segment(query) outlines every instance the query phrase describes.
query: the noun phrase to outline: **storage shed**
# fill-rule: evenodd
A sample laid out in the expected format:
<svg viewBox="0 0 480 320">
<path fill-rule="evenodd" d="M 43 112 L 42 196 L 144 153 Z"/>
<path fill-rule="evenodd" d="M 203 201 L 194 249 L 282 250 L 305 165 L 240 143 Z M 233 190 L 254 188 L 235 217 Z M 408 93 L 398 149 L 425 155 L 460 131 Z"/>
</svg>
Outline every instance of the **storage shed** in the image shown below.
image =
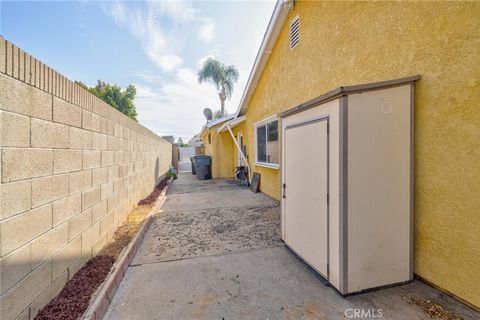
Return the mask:
<svg viewBox="0 0 480 320">
<path fill-rule="evenodd" d="M 281 114 L 282 142 L 282 238 L 290 249 L 312 268 L 331 283 L 341 294 L 345 295 L 375 288 L 407 282 L 413 279 L 413 146 L 414 84 L 421 76 L 414 76 L 406 78 L 338 88 Z"/>
</svg>

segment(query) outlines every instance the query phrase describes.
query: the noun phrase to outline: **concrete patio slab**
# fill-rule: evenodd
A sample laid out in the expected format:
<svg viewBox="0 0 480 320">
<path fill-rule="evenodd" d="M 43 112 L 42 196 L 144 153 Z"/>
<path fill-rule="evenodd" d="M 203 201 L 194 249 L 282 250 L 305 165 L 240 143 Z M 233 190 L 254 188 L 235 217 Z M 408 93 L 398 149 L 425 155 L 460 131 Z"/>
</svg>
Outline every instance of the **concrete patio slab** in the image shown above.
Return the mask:
<svg viewBox="0 0 480 320">
<path fill-rule="evenodd" d="M 279 227 L 279 208 L 278 204 L 268 206 L 252 207 L 215 208 L 189 211 L 176 211 L 164 212 L 155 218 L 145 239 L 133 262 L 134 265 L 193 257 L 203 255 L 209 255 L 249 250 L 274 246 L 284 246 L 280 240 Z"/>
<path fill-rule="evenodd" d="M 236 181 L 232 180 L 222 179 L 210 180 L 198 181 L 196 182 L 191 180 L 193 176 L 186 177 L 180 178 L 178 184 L 177 182 L 172 186 L 172 190 L 169 191 L 169 194 L 179 194 L 192 193 L 207 192 L 217 190 L 238 190 L 238 186 L 236 185 Z"/>
<path fill-rule="evenodd" d="M 214 256 L 143 265 L 129 268 L 125 278 L 116 294 L 106 319 L 346 319 L 352 309 L 374 310 L 385 319 L 428 319 L 426 315 L 419 307 L 407 303 L 403 297 L 420 297 L 439 301 L 466 319 L 475 319 L 473 313 L 467 308 L 435 290 L 419 282 L 412 284 L 383 290 L 342 299 L 333 289 L 322 284 L 319 279 L 286 249 L 280 247 L 254 250 L 247 252 Z"/>
<path fill-rule="evenodd" d="M 213 190 L 209 192 L 205 192 L 176 194 L 170 194 L 167 199 L 162 211 L 166 212 L 173 211 L 184 211 L 214 208 L 227 208 L 251 206 L 257 206 L 278 204 L 278 202 L 267 196 L 261 193 L 254 193 L 247 189 L 238 189 L 236 190 Z"/>
<path fill-rule="evenodd" d="M 149 230 L 111 303 L 105 319 L 327 319 L 430 319 L 420 307 L 408 302 L 408 298 L 425 299 L 437 303 L 465 319 L 480 319 L 480 314 L 443 293 L 419 281 L 406 285 L 343 298 L 323 281 L 283 246 L 279 239 L 279 221 L 280 211 L 278 202 L 262 194 L 255 194 L 245 189 L 238 188 L 228 180 L 196 181 L 191 174 L 181 174 L 169 191 L 166 203 Z M 354 317 L 355 310 L 363 310 L 369 316 Z"/>
</svg>

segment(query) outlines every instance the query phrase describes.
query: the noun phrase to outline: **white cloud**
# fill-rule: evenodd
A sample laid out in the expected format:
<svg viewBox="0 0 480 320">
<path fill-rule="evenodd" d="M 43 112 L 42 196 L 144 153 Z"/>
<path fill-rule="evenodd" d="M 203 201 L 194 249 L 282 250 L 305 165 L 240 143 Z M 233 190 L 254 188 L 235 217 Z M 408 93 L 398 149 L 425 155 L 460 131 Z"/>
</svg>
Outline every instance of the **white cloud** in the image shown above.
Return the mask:
<svg viewBox="0 0 480 320">
<path fill-rule="evenodd" d="M 183 46 L 183 38 L 179 33 L 179 25 L 186 26 L 192 28 L 191 24 L 201 24 L 198 28 L 198 33 L 201 40 L 206 41 L 210 41 L 214 38 L 215 25 L 211 19 L 201 16 L 199 11 L 193 8 L 192 2 L 182 1 L 149 1 L 149 2 L 131 5 L 120 2 L 114 2 L 105 8 L 109 13 L 117 25 L 127 27 L 132 34 L 139 40 L 146 55 L 154 64 L 163 70 L 168 72 L 172 72 L 183 65 L 183 58 L 178 54 Z M 164 29 L 161 24 L 162 21 L 168 21 L 169 25 L 168 31 Z"/>
<path fill-rule="evenodd" d="M 215 29 L 215 25 L 211 20 L 207 19 L 206 18 L 206 22 L 200 27 L 199 32 L 200 39 L 207 42 L 213 40 L 214 36 Z"/>
<path fill-rule="evenodd" d="M 211 83 L 199 84 L 197 80 L 197 72 L 208 57 L 218 57 L 226 63 L 236 65 L 240 73 L 240 78 L 236 84 L 232 99 L 226 101 L 226 110 L 230 113 L 235 112 L 242 95 L 258 45 L 263 36 L 263 31 L 271 12 L 271 8 L 264 9 L 262 21 L 258 19 L 246 25 L 246 29 L 239 33 L 233 21 L 247 21 L 253 13 L 243 8 L 249 4 L 239 4 L 234 7 L 242 10 L 231 9 L 230 5 L 218 5 L 218 15 L 208 17 L 204 14 L 211 9 L 209 5 L 184 1 L 170 1 L 134 2 L 105 2 L 106 11 L 115 23 L 129 31 L 138 42 L 131 45 L 140 47 L 147 58 L 158 68 L 145 68 L 144 64 L 140 64 L 140 72 L 133 74 L 134 78 L 130 81 L 137 87 L 136 103 L 139 122 L 160 135 L 172 135 L 187 140 L 199 132 L 205 121 L 202 111 L 206 106 L 216 111 L 221 108 L 216 89 Z"/>
<path fill-rule="evenodd" d="M 197 76 L 194 70 L 187 68 L 180 68 L 175 72 L 173 80 L 158 85 L 156 79 L 149 78 L 153 81 L 145 84 L 141 83 L 135 83 L 137 90 L 137 94 L 135 101 L 139 115 L 139 121 L 160 135 L 167 135 L 171 134 L 187 139 L 197 133 L 205 121 L 202 114 L 203 107 L 214 107 L 219 104 L 215 89 L 210 86 L 199 86 L 197 80 Z M 143 76 L 142 80 L 147 79 Z"/>
<path fill-rule="evenodd" d="M 131 8 L 122 3 L 118 2 L 113 3 L 108 9 L 113 19 L 118 25 L 127 27 L 132 34 L 139 40 L 146 55 L 154 64 L 163 70 L 169 72 L 173 71 L 182 65 L 183 59 L 174 51 L 177 46 L 174 35 L 170 35 L 162 29 L 160 22 L 163 14 L 165 14 L 175 21 L 188 21 L 194 16 L 194 10 L 189 8 L 185 3 L 177 1 L 168 1 L 166 2 L 147 2 L 145 7 L 138 6 Z"/>
<path fill-rule="evenodd" d="M 161 12 L 167 14 L 173 18 L 177 21 L 190 21 L 194 19 L 198 11 L 193 8 L 191 4 L 184 1 L 157 1 L 152 4 Z"/>
<path fill-rule="evenodd" d="M 117 3 L 113 3 L 110 9 L 110 12 L 114 20 L 117 24 L 122 24 L 126 22 L 127 16 L 126 9 L 124 5 L 120 3 L 116 2 Z"/>
<path fill-rule="evenodd" d="M 216 89 L 211 83 L 198 84 L 196 69 L 181 67 L 174 72 L 173 78 L 167 81 L 151 73 L 139 73 L 135 75 L 142 81 L 133 82 L 137 89 L 137 94 L 135 101 L 138 113 L 138 118 L 141 123 L 160 135 L 173 135 L 187 140 L 199 132 L 205 121 L 202 111 L 207 107 L 215 111 L 221 108 Z M 226 101 L 226 109 L 229 114 L 235 112 L 242 95 L 244 87 L 249 74 L 239 67 L 240 75 L 239 80 L 236 84 L 232 99 Z"/>
<path fill-rule="evenodd" d="M 165 55 L 163 54 L 159 51 L 153 50 L 149 50 L 147 53 L 153 62 L 166 71 L 172 71 L 176 69 L 182 65 L 183 59 L 178 56 L 174 55 Z"/>
<path fill-rule="evenodd" d="M 210 84 L 198 85 L 197 75 L 196 71 L 190 68 L 183 67 L 176 70 L 172 81 L 161 82 L 156 78 L 149 74 L 137 74 L 145 83 L 134 83 L 137 89 L 137 94 L 135 101 L 139 115 L 138 117 L 140 122 L 150 128 L 159 135 L 167 135 L 172 134 L 183 139 L 188 139 L 198 133 L 205 121 L 202 111 L 207 107 L 216 110 L 220 108 L 220 103 L 214 86 Z M 245 84 L 242 78 L 237 85 L 238 90 L 232 99 L 226 101 L 226 107 L 229 113 L 236 111 L 236 107 L 241 95 L 241 87 Z"/>
</svg>

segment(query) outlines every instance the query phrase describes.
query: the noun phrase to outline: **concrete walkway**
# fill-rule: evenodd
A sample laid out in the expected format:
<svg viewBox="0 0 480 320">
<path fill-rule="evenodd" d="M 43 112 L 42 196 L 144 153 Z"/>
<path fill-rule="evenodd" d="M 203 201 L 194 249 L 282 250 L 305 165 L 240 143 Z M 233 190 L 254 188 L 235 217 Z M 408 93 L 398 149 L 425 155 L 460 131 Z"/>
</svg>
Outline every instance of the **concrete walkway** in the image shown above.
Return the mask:
<svg viewBox="0 0 480 320">
<path fill-rule="evenodd" d="M 255 194 L 248 190 L 237 187 L 234 182 L 226 180 L 196 181 L 191 174 L 181 174 L 169 191 L 167 200 L 149 230 L 114 298 L 105 318 L 113 320 L 122 319 L 326 319 L 374 319 L 382 315 L 381 319 L 429 319 L 426 313 L 418 306 L 407 302 L 406 298 L 428 299 L 461 316 L 465 319 L 480 319 L 480 314 L 436 290 L 418 281 L 411 284 L 350 297 L 344 299 L 319 279 L 285 248 L 279 238 L 280 210 L 278 202 L 260 193 Z M 354 317 L 354 308 L 370 312 L 370 317 Z"/>
</svg>

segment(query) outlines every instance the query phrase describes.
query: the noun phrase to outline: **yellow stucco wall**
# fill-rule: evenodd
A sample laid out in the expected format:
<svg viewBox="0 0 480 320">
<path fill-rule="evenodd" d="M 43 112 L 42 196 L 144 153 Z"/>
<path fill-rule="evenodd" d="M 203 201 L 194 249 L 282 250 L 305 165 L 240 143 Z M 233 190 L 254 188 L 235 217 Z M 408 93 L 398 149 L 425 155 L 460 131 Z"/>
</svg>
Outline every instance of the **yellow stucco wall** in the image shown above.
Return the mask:
<svg viewBox="0 0 480 320">
<path fill-rule="evenodd" d="M 210 130 L 209 129 L 205 129 L 203 133 L 204 134 L 201 134 L 200 138 L 203 144 L 203 150 L 205 155 L 212 155 L 212 145 L 210 142 L 209 144 L 208 135 L 210 132 Z"/>
<path fill-rule="evenodd" d="M 206 155 L 212 156 L 212 176 L 215 178 L 220 178 L 233 177 L 235 168 L 234 165 L 234 144 L 229 132 L 217 133 L 217 129 L 224 123 L 222 123 L 205 130 L 201 137 L 204 145 Z M 208 142 L 208 135 L 211 134 L 211 143 Z"/>
<path fill-rule="evenodd" d="M 416 85 L 415 105 L 415 272 L 427 280 L 473 305 L 480 307 L 480 170 L 480 3 L 414 3 L 374 2 L 370 3 L 332 2 L 325 3 L 297 1 L 282 30 L 247 110 L 247 118 L 243 132 L 251 165 L 254 158 L 253 123 L 315 97 L 338 86 L 386 80 L 418 74 L 423 77 Z M 280 179 L 279 170 L 253 166 L 254 171 L 262 173 L 260 190 L 276 198 L 280 199 Z M 300 17 L 300 43 L 296 49 L 289 51 L 288 21 L 297 15 Z"/>
</svg>

